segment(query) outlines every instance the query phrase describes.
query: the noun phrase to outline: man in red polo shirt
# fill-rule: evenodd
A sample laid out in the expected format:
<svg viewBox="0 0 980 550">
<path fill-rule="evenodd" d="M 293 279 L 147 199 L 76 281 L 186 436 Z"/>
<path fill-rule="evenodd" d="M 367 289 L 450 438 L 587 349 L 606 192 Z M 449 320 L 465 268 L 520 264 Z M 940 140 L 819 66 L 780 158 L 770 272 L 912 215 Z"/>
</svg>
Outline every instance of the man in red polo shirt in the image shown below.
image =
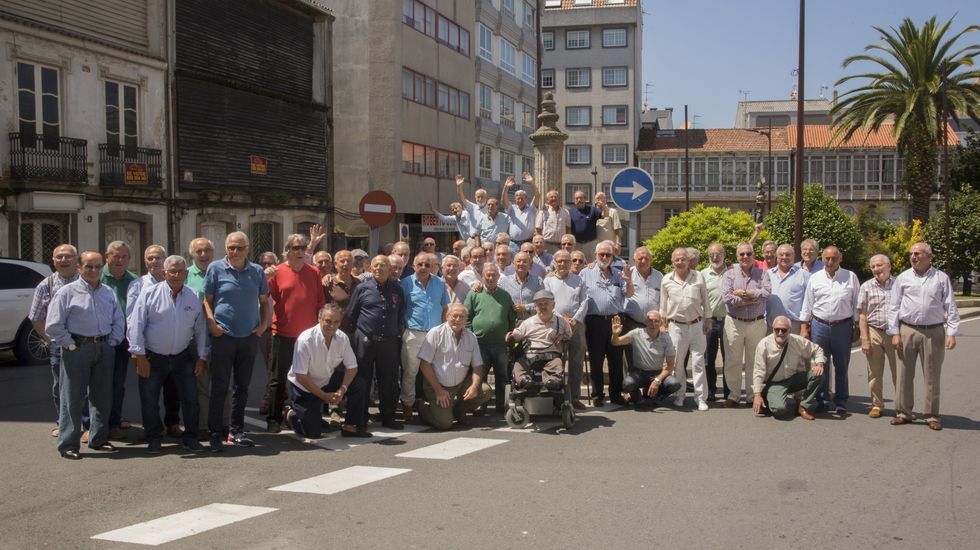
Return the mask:
<svg viewBox="0 0 980 550">
<path fill-rule="evenodd" d="M 296 339 L 302 332 L 318 323 L 318 312 L 326 302 L 318 269 L 304 262 L 308 239 L 300 233 L 287 236 L 284 252 L 287 260 L 278 265 L 268 282 L 270 296 L 273 300 L 272 347 L 272 365 L 268 372 L 269 380 L 269 393 L 272 402 L 267 421 L 267 431 L 278 434 L 281 428 L 286 391 L 285 386 L 286 376 L 291 367 Z"/>
</svg>

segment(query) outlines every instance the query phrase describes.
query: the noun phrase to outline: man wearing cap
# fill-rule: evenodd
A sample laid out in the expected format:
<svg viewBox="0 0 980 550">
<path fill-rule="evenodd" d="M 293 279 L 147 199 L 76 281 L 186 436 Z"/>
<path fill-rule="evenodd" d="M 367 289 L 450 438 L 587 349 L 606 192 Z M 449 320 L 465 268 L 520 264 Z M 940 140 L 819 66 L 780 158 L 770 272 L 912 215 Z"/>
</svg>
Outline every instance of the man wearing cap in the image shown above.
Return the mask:
<svg viewBox="0 0 980 550">
<path fill-rule="evenodd" d="M 362 249 L 355 249 L 351 251 L 353 261 L 353 265 L 351 269 L 351 273 L 354 277 L 358 277 L 367 270 L 365 267 L 369 259 L 369 254 Z"/>
<path fill-rule="evenodd" d="M 419 416 L 423 421 L 439 430 L 451 429 L 454 420 L 463 425 L 468 423 L 465 416 L 493 398 L 491 387 L 483 381 L 484 369 L 476 336 L 465 327 L 468 312 L 463 304 L 453 304 L 448 307 L 446 321 L 428 332 L 417 355 L 423 377 L 423 393 L 426 400 L 420 405 Z"/>
<path fill-rule="evenodd" d="M 773 333 L 763 338 L 757 346 L 754 355 L 752 388 L 754 393 L 752 409 L 757 414 L 761 414 L 765 405 L 775 418 L 784 418 L 795 410 L 790 404 L 790 396 L 797 392 L 803 392 L 803 397 L 796 409 L 797 414 L 807 420 L 813 420 L 817 402 L 817 395 L 823 383 L 825 356 L 820 346 L 798 335 L 790 334 L 791 324 L 787 317 L 779 316 L 773 322 Z"/>
<path fill-rule="evenodd" d="M 563 317 L 554 314 L 555 296 L 548 290 L 539 290 L 534 294 L 533 298 L 537 314 L 522 321 L 519 326 L 506 336 L 506 340 L 518 342 L 526 338 L 528 343 L 525 353 L 515 362 L 513 372 L 513 386 L 519 389 L 528 388 L 533 379 L 529 371 L 542 371 L 542 383 L 547 390 L 554 391 L 560 390 L 562 386 L 563 363 L 562 356 L 562 344 L 570 339 L 572 333 L 570 325 Z"/>
</svg>

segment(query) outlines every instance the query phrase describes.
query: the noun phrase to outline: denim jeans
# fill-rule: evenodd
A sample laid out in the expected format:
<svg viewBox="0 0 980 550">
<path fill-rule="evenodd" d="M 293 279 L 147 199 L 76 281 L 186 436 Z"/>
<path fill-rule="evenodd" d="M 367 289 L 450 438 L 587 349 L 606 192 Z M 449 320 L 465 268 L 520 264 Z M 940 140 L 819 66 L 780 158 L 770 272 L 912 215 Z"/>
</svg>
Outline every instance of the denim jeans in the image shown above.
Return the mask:
<svg viewBox="0 0 980 550">
<path fill-rule="evenodd" d="M 820 322 L 815 319 L 811 322 L 811 340 L 822 348 L 826 359 L 826 370 L 823 380 L 823 387 L 817 398 L 822 405 L 831 401 L 830 382 L 830 369 L 833 364 L 834 391 L 833 396 L 833 402 L 836 406 L 845 407 L 849 397 L 848 380 L 848 369 L 851 352 L 852 330 L 853 324 L 852 320 L 832 326 Z"/>
<path fill-rule="evenodd" d="M 147 378 L 139 377 L 138 382 L 144 430 L 147 441 L 161 440 L 164 433 L 164 426 L 160 416 L 160 397 L 162 388 L 168 379 L 173 380 L 183 408 L 185 425 L 184 440 L 197 440 L 198 411 L 196 379 L 194 375 L 194 358 L 189 348 L 176 355 L 162 355 L 147 351 L 147 358 L 150 364 L 150 372 Z"/>
<path fill-rule="evenodd" d="M 623 386 L 623 392 L 630 394 L 632 403 L 637 404 L 644 400 L 648 400 L 654 403 L 660 403 L 667 400 L 671 395 L 682 389 L 686 384 L 673 376 L 667 376 L 659 386 L 656 394 L 652 397 L 647 397 L 647 390 L 655 377 L 659 375 L 660 371 L 648 371 L 637 369 L 631 369 L 629 375 L 624 379 Z"/>
<path fill-rule="evenodd" d="M 232 408 L 230 419 L 230 433 L 235 434 L 244 432 L 244 416 L 248 395 L 248 390 L 258 350 L 258 337 L 252 334 L 241 339 L 224 334 L 212 339 L 211 366 L 211 384 L 209 398 L 208 429 L 211 435 L 225 433 L 222 421 L 224 403 L 229 390 L 229 384 L 233 379 Z"/>
<path fill-rule="evenodd" d="M 479 350 L 484 363 L 485 376 L 488 377 L 492 368 L 494 375 L 495 409 L 499 413 L 503 413 L 505 406 L 505 392 L 506 386 L 509 382 L 508 363 L 509 365 L 509 352 L 506 343 L 492 343 L 484 341 L 479 341 Z"/>
<path fill-rule="evenodd" d="M 108 442 L 108 417 L 112 402 L 112 387 L 114 360 L 114 349 L 105 342 L 86 342 L 78 345 L 74 352 L 63 348 L 60 375 L 60 398 L 58 452 L 64 452 L 70 450 L 78 451 L 80 447 L 82 412 L 87 391 L 90 404 L 91 426 L 88 446 L 94 448 Z"/>
<path fill-rule="evenodd" d="M 297 435 L 310 438 L 319 438 L 322 434 L 322 418 L 321 413 L 324 403 L 317 396 L 294 384 L 287 382 L 289 395 L 293 402 L 293 411 L 295 415 L 291 420 L 290 425 Z M 345 424 L 356 426 L 362 429 L 367 425 L 367 386 L 363 379 L 355 376 L 345 393 L 346 405 L 346 413 Z M 339 390 L 346 371 L 342 368 L 335 370 L 327 385 L 320 388 L 325 392 L 333 392 Z"/>
<path fill-rule="evenodd" d="M 705 369 L 707 380 L 708 393 L 709 397 L 715 396 L 717 388 L 717 377 L 716 360 L 720 350 L 724 366 L 725 352 L 723 340 L 725 320 L 724 317 L 719 320 L 717 318 L 713 320 L 711 329 L 706 336 L 707 338 L 707 344 L 705 364 Z M 726 400 L 729 396 L 729 389 L 727 383 L 723 375 L 723 396 Z"/>
</svg>

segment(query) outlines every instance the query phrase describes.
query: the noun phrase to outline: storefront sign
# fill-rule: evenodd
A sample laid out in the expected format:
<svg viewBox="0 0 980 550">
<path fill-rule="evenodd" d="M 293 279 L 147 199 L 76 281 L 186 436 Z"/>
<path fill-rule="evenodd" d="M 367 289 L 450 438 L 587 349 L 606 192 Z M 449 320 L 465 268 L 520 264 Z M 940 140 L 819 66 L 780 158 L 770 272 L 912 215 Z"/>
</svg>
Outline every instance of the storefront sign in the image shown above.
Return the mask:
<svg viewBox="0 0 980 550">
<path fill-rule="evenodd" d="M 422 233 L 441 232 L 454 232 L 458 230 L 454 223 L 442 223 L 436 215 L 422 215 L 421 217 Z"/>
<path fill-rule="evenodd" d="M 124 183 L 134 185 L 148 185 L 148 173 L 146 163 L 126 162 L 124 165 Z"/>
</svg>

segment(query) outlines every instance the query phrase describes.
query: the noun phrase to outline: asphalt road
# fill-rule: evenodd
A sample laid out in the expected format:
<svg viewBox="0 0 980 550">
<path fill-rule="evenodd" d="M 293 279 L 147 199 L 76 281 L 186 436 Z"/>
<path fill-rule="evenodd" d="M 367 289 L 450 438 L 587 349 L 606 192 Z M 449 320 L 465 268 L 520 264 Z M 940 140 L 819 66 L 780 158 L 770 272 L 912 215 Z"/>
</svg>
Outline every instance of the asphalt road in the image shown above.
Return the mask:
<svg viewBox="0 0 980 550">
<path fill-rule="evenodd" d="M 980 385 L 980 320 L 964 321 L 957 348 L 947 354 L 942 383 L 943 432 L 932 432 L 922 423 L 897 427 L 888 425 L 889 418 L 868 419 L 865 359 L 854 353 L 850 371 L 853 414 L 846 418 L 820 414 L 814 422 L 757 418 L 746 408 L 731 410 L 715 407 L 706 412 L 660 408 L 652 412 L 616 409 L 582 414 L 572 430 L 507 431 L 502 420 L 484 418 L 471 428 L 442 433 L 423 430 L 348 449 L 330 450 L 281 434 L 255 433 L 256 449 L 229 449 L 223 454 L 184 455 L 166 441 L 164 455 L 147 457 L 135 427 L 122 450 L 112 454 L 83 450 L 85 460 L 61 460 L 49 434 L 53 419 L 47 367 L 19 367 L 9 355 L 0 356 L 0 458 L 5 474 L 0 481 L 0 548 L 122 548 L 136 545 L 91 538 L 126 527 L 218 503 L 250 507 L 255 517 L 179 538 L 163 546 L 175 548 L 566 548 L 573 547 L 764 548 L 976 548 L 980 530 L 976 509 L 980 499 L 980 411 L 975 394 Z M 314 490 L 310 478 L 349 468 L 366 477 L 378 472 L 391 476 L 329 495 L 269 489 L 301 481 L 300 491 Z M 438 459 L 396 455 L 444 443 L 487 447 L 453 458 Z M 160 537 L 167 528 L 204 530 L 185 516 L 133 532 L 137 536 Z M 334 492 L 358 477 L 349 471 L 325 479 L 319 488 Z M 125 415 L 139 421 L 135 376 L 131 375 Z M 261 387 L 256 375 L 251 398 L 255 402 Z M 915 403 L 922 404 L 921 377 Z"/>
</svg>

